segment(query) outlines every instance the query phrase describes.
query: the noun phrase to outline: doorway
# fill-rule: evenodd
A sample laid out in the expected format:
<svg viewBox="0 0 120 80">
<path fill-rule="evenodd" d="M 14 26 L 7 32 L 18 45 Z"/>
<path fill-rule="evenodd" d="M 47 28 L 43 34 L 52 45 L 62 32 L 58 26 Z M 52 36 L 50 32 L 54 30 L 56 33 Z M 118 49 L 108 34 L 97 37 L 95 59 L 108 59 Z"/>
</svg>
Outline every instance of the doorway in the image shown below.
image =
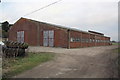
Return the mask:
<svg viewBox="0 0 120 80">
<path fill-rule="evenodd" d="M 54 46 L 54 30 L 45 30 L 47 31 L 43 31 L 43 46 L 47 46 L 52 47 Z"/>
</svg>

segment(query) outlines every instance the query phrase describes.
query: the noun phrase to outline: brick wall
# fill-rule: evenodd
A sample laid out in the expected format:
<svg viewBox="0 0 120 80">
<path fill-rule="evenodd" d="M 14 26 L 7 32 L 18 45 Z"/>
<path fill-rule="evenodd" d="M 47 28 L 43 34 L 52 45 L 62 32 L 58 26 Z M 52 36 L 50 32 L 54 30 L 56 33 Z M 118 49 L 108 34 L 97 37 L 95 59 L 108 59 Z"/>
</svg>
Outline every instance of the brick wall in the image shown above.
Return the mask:
<svg viewBox="0 0 120 80">
<path fill-rule="evenodd" d="M 16 41 L 17 41 L 17 32 L 20 31 L 24 31 L 24 32 L 25 36 L 24 34 L 25 40 L 24 41 L 31 45 L 36 46 L 37 44 L 37 28 L 36 24 L 32 23 L 31 24 L 28 20 L 24 19 L 21 19 L 19 20 L 13 25 L 9 31 L 9 40 Z"/>
<path fill-rule="evenodd" d="M 68 36 L 67 29 L 64 29 L 60 28 L 50 25 L 49 25 L 42 23 L 34 22 L 34 21 L 22 18 L 23 19 L 18 20 L 12 27 L 9 31 L 9 40 L 16 41 L 17 41 L 17 31 L 24 31 L 25 33 L 25 43 L 26 41 L 29 45 L 36 46 L 43 46 L 43 31 L 48 30 L 54 30 L 54 47 L 68 47 Z"/>
<path fill-rule="evenodd" d="M 69 40 L 68 41 L 69 35 L 68 30 L 65 28 L 61 28 L 56 26 L 43 23 L 27 19 L 23 18 L 20 19 L 13 25 L 9 31 L 9 40 L 16 41 L 17 41 L 17 31 L 25 31 L 25 43 L 26 41 L 29 45 L 36 46 L 43 46 L 43 31 L 48 30 L 54 30 L 54 47 L 63 47 L 68 48 Z M 110 37 L 99 36 L 94 34 L 90 34 L 85 32 L 82 32 L 74 30 L 70 30 L 70 41 L 71 40 L 71 38 L 78 39 L 80 39 L 80 41 L 71 41 L 70 42 L 70 48 L 83 47 L 101 46 L 104 45 L 110 45 L 110 44 L 106 42 L 107 43 L 103 42 L 97 42 L 94 40 L 110 40 Z M 86 41 L 88 38 L 88 40 L 86 43 L 85 39 Z M 85 40 L 83 40 L 84 38 Z"/>
</svg>

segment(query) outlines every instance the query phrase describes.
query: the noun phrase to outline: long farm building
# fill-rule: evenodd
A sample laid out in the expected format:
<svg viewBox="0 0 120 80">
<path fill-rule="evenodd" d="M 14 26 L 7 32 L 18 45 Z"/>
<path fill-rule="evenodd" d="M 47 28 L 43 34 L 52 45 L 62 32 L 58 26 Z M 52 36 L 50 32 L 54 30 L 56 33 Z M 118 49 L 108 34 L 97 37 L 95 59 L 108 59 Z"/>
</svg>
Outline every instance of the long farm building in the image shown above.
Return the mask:
<svg viewBox="0 0 120 80">
<path fill-rule="evenodd" d="M 105 36 L 103 35 L 105 34 L 94 31 L 87 31 L 89 32 L 79 30 L 77 29 L 69 28 L 57 25 L 49 24 L 50 23 L 41 22 L 29 19 L 23 18 L 21 18 L 10 28 L 9 33 L 9 40 L 13 41 L 24 42 L 25 42 L 32 46 L 40 46 L 51 47 L 55 47 L 72 48 L 84 47 L 101 46 L 105 46 L 110 45 L 110 37 Z"/>
</svg>

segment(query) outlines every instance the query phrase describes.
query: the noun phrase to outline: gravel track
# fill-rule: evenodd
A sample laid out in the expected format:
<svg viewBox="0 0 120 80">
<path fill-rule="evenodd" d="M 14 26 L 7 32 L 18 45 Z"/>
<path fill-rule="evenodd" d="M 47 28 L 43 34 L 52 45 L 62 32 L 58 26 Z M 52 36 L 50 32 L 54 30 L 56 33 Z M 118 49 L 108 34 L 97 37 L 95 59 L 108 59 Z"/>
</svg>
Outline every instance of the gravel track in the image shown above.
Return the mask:
<svg viewBox="0 0 120 80">
<path fill-rule="evenodd" d="M 113 52 L 113 49 L 117 48 L 119 46 L 113 45 L 111 46 L 103 46 L 97 47 L 79 48 L 72 49 L 58 48 L 40 47 L 29 47 L 28 51 L 31 52 L 52 52 L 56 53 L 56 58 L 55 56 L 54 60 L 41 64 L 38 66 L 32 69 L 13 77 L 20 78 L 117 78 L 118 76 L 117 68 L 116 68 L 114 60 L 117 58 L 118 54 Z"/>
</svg>

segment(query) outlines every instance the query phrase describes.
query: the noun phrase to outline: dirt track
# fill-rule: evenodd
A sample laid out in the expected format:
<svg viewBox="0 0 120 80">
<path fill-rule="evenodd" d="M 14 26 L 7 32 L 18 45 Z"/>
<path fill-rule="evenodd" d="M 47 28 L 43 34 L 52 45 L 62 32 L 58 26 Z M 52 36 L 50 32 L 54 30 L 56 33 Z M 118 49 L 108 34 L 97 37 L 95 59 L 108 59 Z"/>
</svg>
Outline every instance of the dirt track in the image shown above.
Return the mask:
<svg viewBox="0 0 120 80">
<path fill-rule="evenodd" d="M 114 60 L 116 59 L 117 55 L 117 53 L 113 53 L 113 49 L 117 48 L 117 46 L 103 46 L 99 47 L 93 47 L 85 48 L 69 49 L 57 48 L 53 48 L 35 47 L 30 47 L 29 49 L 30 53 L 31 51 L 42 52 L 55 52 L 56 54 L 55 60 L 47 62 L 40 65 L 32 69 L 22 73 L 22 74 L 13 77 L 22 78 L 110 78 L 117 77 L 117 68 L 116 68 Z"/>
</svg>

